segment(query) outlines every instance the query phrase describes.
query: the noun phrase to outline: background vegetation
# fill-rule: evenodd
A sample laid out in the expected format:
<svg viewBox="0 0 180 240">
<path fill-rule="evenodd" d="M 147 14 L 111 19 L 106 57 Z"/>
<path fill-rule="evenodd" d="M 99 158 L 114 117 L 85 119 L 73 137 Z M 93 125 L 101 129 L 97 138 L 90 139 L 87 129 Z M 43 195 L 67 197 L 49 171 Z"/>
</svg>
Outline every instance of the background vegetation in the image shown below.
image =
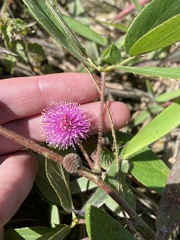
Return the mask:
<svg viewBox="0 0 180 240">
<path fill-rule="evenodd" d="M 157 8 L 147 8 L 146 15 L 142 13 L 128 32 L 129 26 L 149 1 L 127 1 L 123 0 L 97 1 L 92 0 L 86 1 L 57 1 L 58 7 L 69 27 L 74 30 L 79 42 L 77 44 L 82 53 L 74 53 L 74 48 L 70 49 L 65 40 L 65 49 L 54 39 L 64 39 L 59 36 L 61 31 L 52 37 L 32 16 L 32 11 L 21 1 L 6 0 L 1 4 L 0 33 L 0 73 L 2 79 L 14 77 L 66 72 L 87 72 L 81 62 L 89 67 L 92 72 L 100 76 L 105 68 L 112 65 L 112 69 L 106 74 L 105 97 L 107 101 L 115 100 L 125 102 L 130 108 L 132 117 L 128 125 L 116 133 L 116 145 L 123 160 L 120 171 L 122 190 L 121 197 L 156 234 L 156 239 L 180 239 L 179 229 L 178 225 L 180 212 L 178 199 L 180 191 L 179 183 L 180 175 L 178 171 L 180 163 L 180 135 L 178 126 L 180 121 L 180 110 L 178 97 L 180 96 L 180 69 L 180 50 L 179 46 L 180 36 L 179 22 L 180 5 L 178 0 L 169 1 L 165 0 L 160 7 L 162 1 L 154 0 Z M 32 191 L 17 213 L 7 225 L 5 239 L 84 239 L 89 236 L 93 240 L 107 237 L 109 239 L 147 239 L 139 229 L 137 230 L 121 207 L 98 187 L 84 177 L 80 177 L 76 174 L 69 175 L 58 165 L 38 155 L 40 164 L 39 174 Z M 101 155 L 101 167 L 107 176 L 105 181 L 116 191 L 118 187 L 117 174 L 117 164 L 113 147 L 113 133 L 103 135 L 103 147 Z M 89 154 L 94 151 L 96 146 L 97 136 L 94 136 L 83 145 Z M 85 47 L 96 67 L 87 62 L 86 52 L 81 49 L 81 45 Z M 40 1 L 48 7 L 54 6 L 54 1 Z M 119 235 L 114 236 L 113 228 L 117 229 Z M 165 227 L 164 236 L 160 238 L 163 227 Z M 171 172 L 171 180 L 168 178 L 173 165 L 175 166 Z M 168 8 L 168 14 L 163 15 L 164 10 Z M 171 6 L 176 6 L 173 10 L 169 10 Z M 70 53 L 74 54 L 80 61 L 75 58 Z M 167 214 L 171 220 L 166 219 Z M 171 187 L 176 183 L 176 188 Z M 55 188 L 56 183 L 60 188 Z M 159 73 L 156 67 L 161 69 Z M 126 144 L 132 137 L 132 141 Z M 59 153 L 65 155 L 64 151 Z M 64 200 L 62 196 L 67 196 Z M 124 61 L 127 65 L 123 66 Z M 78 148 L 77 152 L 81 154 Z"/>
</svg>

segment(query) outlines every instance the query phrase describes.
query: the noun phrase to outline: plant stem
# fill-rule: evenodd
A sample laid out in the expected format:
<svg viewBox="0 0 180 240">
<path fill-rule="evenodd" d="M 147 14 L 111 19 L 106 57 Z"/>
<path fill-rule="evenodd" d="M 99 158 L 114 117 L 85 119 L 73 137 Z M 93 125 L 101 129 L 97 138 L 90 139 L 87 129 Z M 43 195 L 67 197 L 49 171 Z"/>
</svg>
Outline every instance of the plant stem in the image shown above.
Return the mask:
<svg viewBox="0 0 180 240">
<path fill-rule="evenodd" d="M 94 171 L 94 166 L 89 156 L 82 145 L 83 144 L 78 144 L 79 147 L 82 153 L 89 165 L 92 171 L 93 169 Z"/>
<path fill-rule="evenodd" d="M 108 114 L 108 117 L 110 122 L 111 130 L 113 138 L 113 144 L 115 151 L 116 160 L 117 166 L 117 172 L 119 172 L 121 167 L 121 163 L 119 159 L 119 152 L 117 144 L 116 136 L 114 126 L 114 121 L 113 116 L 110 110 L 109 106 L 109 102 L 104 102 L 105 81 L 105 72 L 102 72 L 101 79 L 101 89 L 99 86 L 88 68 L 89 67 L 85 67 L 89 74 L 96 86 L 98 91 L 100 94 L 100 100 L 102 96 L 103 100 L 100 101 L 104 103 Z M 103 127 L 102 125 L 101 132 L 100 131 L 100 125 L 99 123 L 98 139 L 98 143 L 96 156 L 97 160 L 95 162 L 95 169 L 97 168 L 96 166 L 99 166 L 100 160 L 100 156 L 102 137 Z M 118 178 L 117 180 L 119 184 L 119 189 L 122 189 L 120 178 L 120 174 L 117 174 Z M 100 122 L 103 115 L 103 108 L 102 106 L 102 110 L 100 106 Z M 102 83 L 104 88 L 102 91 Z M 130 61 L 131 58 L 127 60 Z M 100 135 L 101 133 L 101 137 Z"/>
<path fill-rule="evenodd" d="M 96 155 L 94 170 L 100 172 L 101 168 L 100 167 L 100 157 L 102 145 L 102 140 L 103 124 L 103 120 L 104 110 L 103 112 L 104 106 L 104 100 L 105 84 L 105 72 L 102 72 L 101 75 L 101 80 L 100 97 L 100 114 L 99 118 L 98 135 L 98 141 Z"/>
<path fill-rule="evenodd" d="M 115 69 L 119 66 L 122 66 L 136 58 L 137 57 L 132 56 L 134 57 L 130 57 L 128 58 L 116 65 L 112 65 L 105 68 L 105 71 L 110 72 L 108 71 L 117 70 Z"/>
<path fill-rule="evenodd" d="M 98 176 L 94 174 L 88 169 L 82 166 L 78 171 L 78 172 L 80 175 L 85 177 L 96 184 L 99 187 L 106 192 L 110 197 L 124 209 L 129 216 L 133 222 L 133 225 L 136 229 L 138 231 L 143 235 L 146 240 L 153 240 L 155 236 L 155 234 L 151 228 L 139 217 L 137 213 L 133 211 L 125 201 L 119 196 L 118 192 L 114 191 L 111 187 Z"/>
<path fill-rule="evenodd" d="M 89 180 L 93 182 L 102 189 L 127 212 L 133 222 L 134 227 L 144 236 L 146 240 L 150 240 L 154 239 L 154 233 L 144 221 L 129 207 L 119 195 L 118 192 L 115 191 L 106 183 L 98 176 L 94 174 L 88 169 L 82 166 L 78 171 L 80 175 L 85 177 Z M 14 141 L 19 144 L 40 154 L 47 158 L 48 158 L 60 164 L 62 164 L 62 159 L 64 158 L 60 155 L 36 143 L 31 140 L 24 137 L 0 125 L 0 134 L 9 139 Z"/>
<path fill-rule="evenodd" d="M 43 156 L 61 164 L 62 162 L 63 157 L 60 155 L 38 144 L 33 141 L 22 136 L 6 128 L 1 125 L 0 126 L 0 134 L 9 139 L 12 140 L 17 143 L 27 148 L 32 150 L 33 151 L 38 153 Z"/>
<path fill-rule="evenodd" d="M 116 163 L 117 169 L 117 173 L 119 173 L 119 172 L 121 168 L 121 162 L 119 158 L 119 152 L 117 142 L 116 135 L 114 127 L 114 121 L 113 116 L 111 112 L 107 101 L 106 106 L 106 107 L 108 115 L 110 122 L 111 129 L 113 140 L 113 145 L 115 152 Z M 118 190 L 122 189 L 121 178 L 120 180 L 121 176 L 122 175 L 118 174 L 117 174 Z"/>
</svg>

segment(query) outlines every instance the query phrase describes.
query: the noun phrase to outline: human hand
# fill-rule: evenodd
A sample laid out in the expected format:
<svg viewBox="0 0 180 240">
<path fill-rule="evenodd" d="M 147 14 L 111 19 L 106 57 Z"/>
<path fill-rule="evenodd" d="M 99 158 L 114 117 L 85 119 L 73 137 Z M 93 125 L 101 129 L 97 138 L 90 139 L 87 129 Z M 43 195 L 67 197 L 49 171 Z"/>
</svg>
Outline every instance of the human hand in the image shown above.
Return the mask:
<svg viewBox="0 0 180 240">
<path fill-rule="evenodd" d="M 99 110 L 99 102 L 94 102 L 94 100 L 98 98 L 99 94 L 93 82 L 87 74 L 71 73 L 64 73 L 60 74 L 57 74 L 9 79 L 0 81 L 0 124 L 13 131 L 28 138 L 32 139 L 37 142 L 41 142 L 45 141 L 39 129 L 41 121 L 41 111 L 54 101 L 67 101 L 78 102 L 89 113 L 91 125 L 92 134 L 97 133 L 98 128 Z M 36 176 L 38 166 L 36 158 L 32 152 L 25 150 L 22 151 L 22 146 L 5 138 L 0 135 L 0 219 L 0 239 L 3 239 L 3 227 L 15 213 L 32 188 L 33 182 Z M 130 117 L 129 111 L 125 104 L 118 102 L 112 102 L 110 105 L 110 109 L 113 115 L 115 128 L 118 129 L 124 126 Z M 110 125 L 107 112 L 106 114 L 105 112 L 103 121 L 104 131 L 108 131 L 110 129 Z"/>
</svg>

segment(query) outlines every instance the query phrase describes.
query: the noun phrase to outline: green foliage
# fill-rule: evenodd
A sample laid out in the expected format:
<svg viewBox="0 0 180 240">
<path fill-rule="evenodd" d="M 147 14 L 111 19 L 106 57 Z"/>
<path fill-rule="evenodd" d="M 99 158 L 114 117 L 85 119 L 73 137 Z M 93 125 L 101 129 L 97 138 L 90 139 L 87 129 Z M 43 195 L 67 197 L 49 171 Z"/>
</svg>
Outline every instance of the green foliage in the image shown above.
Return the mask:
<svg viewBox="0 0 180 240">
<path fill-rule="evenodd" d="M 105 182 L 109 184 L 114 190 L 118 191 L 119 187 L 120 187 L 119 183 L 120 181 L 121 185 L 122 191 L 119 191 L 120 196 L 134 209 L 136 208 L 135 199 L 133 193 L 129 187 L 126 181 L 126 174 L 128 173 L 129 167 L 128 163 L 125 161 L 123 161 L 121 171 L 118 175 L 117 171 L 116 162 L 114 161 L 109 167 L 106 178 L 105 177 Z M 86 203 L 83 208 L 83 211 L 86 211 L 86 207 L 90 204 L 94 206 L 99 207 L 103 205 L 104 204 L 115 213 L 120 216 L 122 215 L 122 210 L 116 202 L 110 198 L 108 194 L 101 189 L 97 189 L 94 193 L 89 199 Z"/>
<path fill-rule="evenodd" d="M 73 207 L 72 201 L 69 189 L 69 182 L 68 177 L 64 170 L 63 170 L 62 166 L 50 160 L 46 159 L 46 167 L 45 165 L 47 177 L 50 183 L 54 189 L 60 201 L 61 206 L 65 207 L 63 208 L 68 208 L 72 209 Z"/>
<path fill-rule="evenodd" d="M 145 186 L 159 193 L 162 193 L 166 184 L 167 179 L 170 172 L 168 168 L 164 162 L 160 159 L 148 148 L 145 148 L 142 150 L 137 154 L 132 157 L 128 158 L 131 166 L 131 174 L 140 182 Z"/>
<path fill-rule="evenodd" d="M 69 234 L 71 230 L 69 226 L 65 225 L 61 224 L 63 225 L 60 225 L 54 229 L 50 229 L 52 230 L 38 238 L 38 240 L 50 240 L 48 239 L 57 240 L 61 240 L 66 239 L 66 238 Z"/>
<path fill-rule="evenodd" d="M 93 240 L 106 239 L 112 240 L 116 239 L 118 240 L 122 239 L 127 240 L 134 240 L 135 238 L 124 228 L 117 222 L 112 218 L 105 212 L 100 209 L 93 206 L 89 205 L 86 210 L 86 226 L 89 237 Z"/>
<path fill-rule="evenodd" d="M 42 236 L 42 235 L 47 233 L 50 229 L 49 228 L 41 227 L 35 227 L 31 228 L 27 228 L 15 229 L 10 229 L 6 231 L 5 232 L 4 240 L 8 240 L 11 239 L 16 240 L 20 240 L 24 239 L 31 240 L 37 239 Z"/>
<path fill-rule="evenodd" d="M 144 123 L 146 120 L 155 114 L 156 114 L 164 110 L 165 109 L 161 106 L 156 104 L 150 104 L 147 108 L 147 109 L 141 112 L 134 120 L 132 124 L 129 125 L 138 126 L 140 124 Z"/>
<path fill-rule="evenodd" d="M 163 1 L 155 0 L 148 5 L 147 5 L 134 21 L 128 31 L 126 36 L 125 47 L 127 52 L 132 56 L 137 56 L 141 54 L 156 50 L 160 48 L 163 48 L 172 44 L 176 42 L 180 41 L 180 7 L 179 0 L 171 0 L 173 1 L 165 0 Z"/>
<path fill-rule="evenodd" d="M 39 164 L 39 168 L 38 175 L 37 175 L 35 183 L 38 189 L 40 194 L 45 201 L 49 202 L 49 203 L 58 205 L 60 201 L 54 189 L 50 183 L 48 179 L 46 174 L 45 161 L 44 157 L 37 155 Z"/>
<path fill-rule="evenodd" d="M 26 23 L 26 22 L 22 21 L 24 20 L 18 19 L 12 19 L 5 15 L 4 17 L 0 19 L 0 32 L 5 43 L 7 49 L 12 49 L 10 48 L 14 45 L 13 44 L 17 39 L 17 34 L 23 35 L 23 36 L 27 35 L 27 34 L 30 30 Z"/>
<path fill-rule="evenodd" d="M 15 56 L 8 54 L 4 57 L 4 66 L 6 67 L 7 71 L 11 73 L 12 75 L 13 73 L 16 65 L 16 61 L 17 61 Z"/>
<path fill-rule="evenodd" d="M 135 74 L 139 74 L 147 76 L 160 77 L 168 78 L 172 78 L 180 80 L 180 72 L 179 68 L 175 68 L 153 67 L 137 67 L 121 66 L 117 66 L 119 65 L 115 66 L 115 69 L 118 69 L 126 72 L 130 72 Z"/>
<path fill-rule="evenodd" d="M 175 89 L 177 90 L 172 90 L 171 92 L 167 92 L 160 95 L 155 98 L 155 100 L 159 103 L 165 102 L 178 98 L 180 95 L 180 89 Z"/>
<path fill-rule="evenodd" d="M 118 47 L 116 45 L 112 44 L 110 49 L 109 56 L 109 57 L 111 64 L 115 65 L 119 63 L 120 63 L 121 57 Z"/>
<path fill-rule="evenodd" d="M 30 240 L 36 240 L 34 239 L 43 240 L 47 240 L 51 239 L 53 240 L 57 240 L 61 239 L 61 240 L 65 239 L 68 234 L 70 233 L 70 229 L 68 226 L 64 225 L 60 225 L 54 229 L 51 229 L 43 227 L 22 228 L 20 229 L 11 229 L 6 231 L 5 234 L 4 240 L 10 240 L 8 239 L 19 240 L 23 240 L 21 239 Z"/>
<path fill-rule="evenodd" d="M 63 16 L 63 18 L 70 28 L 75 32 L 81 36 L 87 39 L 103 46 L 106 46 L 107 44 L 107 40 L 96 32 L 94 31 L 84 24 L 72 18 L 67 16 Z"/>
<path fill-rule="evenodd" d="M 123 150 L 122 157 L 125 159 L 131 155 L 139 151 L 146 146 L 147 146 L 163 136 L 169 132 L 180 124 L 180 98 L 172 104 L 172 105 L 168 107 L 156 117 L 145 127 L 131 139 Z"/>
<path fill-rule="evenodd" d="M 24 2 L 28 7 L 31 13 L 37 20 L 57 41 L 73 55 L 85 64 L 88 64 L 87 59 L 88 57 L 86 52 L 79 42 L 76 38 L 74 34 L 63 19 L 55 4 L 55 1 L 50 2 L 45 0 L 46 1 L 36 0 L 24 0 Z"/>
<path fill-rule="evenodd" d="M 36 189 L 43 200 L 51 205 L 49 218 L 50 228 L 35 227 L 10 230 L 5 231 L 5 239 L 27 239 L 43 239 L 73 239 L 74 229 L 81 221 L 85 214 L 86 233 L 84 233 L 83 238 L 89 236 L 91 240 L 102 239 L 135 239 L 134 230 L 147 239 L 151 239 L 147 225 L 144 229 L 144 224 L 139 219 L 140 212 L 136 212 L 136 195 L 130 182 L 135 180 L 140 186 L 144 186 L 150 193 L 153 189 L 159 198 L 163 194 L 156 223 L 157 229 L 157 238 L 165 228 L 166 232 L 171 231 L 179 224 L 179 208 L 178 204 L 179 188 L 179 161 L 171 171 L 164 162 L 150 149 L 149 145 L 166 135 L 180 124 L 180 90 L 177 89 L 158 94 L 154 90 L 151 81 L 146 79 L 146 86 L 152 100 L 145 110 L 141 111 L 127 128 L 136 127 L 139 131 L 139 125 L 149 118 L 154 118 L 134 136 L 118 131 L 107 133 L 108 147 L 101 147 L 100 166 L 102 170 L 102 176 L 89 169 L 80 169 L 91 175 L 87 178 L 83 176 L 79 177 L 75 174 L 71 176 L 58 164 L 50 160 L 38 156 L 40 168 L 36 181 Z M 141 6 L 137 0 L 131 0 L 140 12 L 128 29 L 125 25 L 101 21 L 97 21 L 106 26 L 110 26 L 117 30 L 127 34 L 119 39 L 113 39 L 101 35 L 88 26 L 88 21 L 84 22 L 63 14 L 59 9 L 55 0 L 23 0 L 30 13 L 45 30 L 61 45 L 90 71 L 103 72 L 109 73 L 113 71 L 137 74 L 141 76 L 160 77 L 166 79 L 180 79 L 180 68 L 176 67 L 139 66 L 142 54 L 162 49 L 180 41 L 180 0 L 152 0 L 141 12 Z M 31 33 L 29 26 L 22 20 L 5 16 L 0 21 L 0 31 L 4 45 L 8 51 L 3 60 L 4 66 L 12 75 L 18 61 L 29 65 L 33 73 L 37 73 L 36 68 L 40 68 L 45 57 L 45 51 L 39 43 L 32 43 L 27 41 L 25 36 Z M 81 20 L 84 19 L 84 10 L 81 1 L 73 1 L 75 12 Z M 94 161 L 91 154 L 95 152 L 97 143 L 89 139 L 85 150 Z M 75 33 L 89 46 L 82 46 Z M 65 215 L 68 216 L 68 225 L 61 221 Z M 160 104 L 174 100 L 168 107 Z M 127 221 L 122 225 L 116 220 L 122 219 Z M 129 209 L 128 218 L 123 214 Z M 105 213 L 106 209 L 110 214 Z M 169 218 L 164 218 L 167 214 Z"/>
<path fill-rule="evenodd" d="M 6 70 L 12 74 L 13 74 L 16 67 L 17 62 L 19 62 L 25 64 L 29 64 L 34 71 L 35 71 L 34 67 L 39 67 L 44 59 L 44 51 L 41 45 L 40 45 L 36 43 L 32 44 L 33 43 L 27 43 L 26 39 L 25 41 L 25 36 L 30 33 L 32 32 L 26 22 L 20 19 L 16 18 L 11 18 L 5 15 L 5 16 L 0 19 L 0 33 L 5 46 L 8 50 L 6 55 L 4 56 L 3 63 L 6 68 Z"/>
<path fill-rule="evenodd" d="M 143 148 L 143 149 L 132 156 L 128 158 L 129 168 L 127 172 L 125 173 L 129 172 L 141 183 L 145 186 L 156 191 L 160 193 L 162 193 L 166 184 L 167 179 L 170 172 L 169 169 L 163 161 L 157 157 L 157 155 L 151 150 L 147 147 Z M 130 142 L 134 139 L 131 140 L 131 136 L 122 132 L 116 131 L 117 142 L 119 147 L 126 145 L 126 143 L 128 147 L 128 142 Z M 132 201 L 132 197 L 134 197 L 129 195 L 127 198 Z M 127 193 L 131 194 L 130 190 L 127 189 L 125 192 L 127 191 Z M 112 137 L 110 134 L 109 137 L 110 141 L 112 141 Z M 124 149 L 120 153 L 123 157 L 123 153 Z M 125 161 L 123 159 L 122 164 L 123 165 Z"/>
</svg>

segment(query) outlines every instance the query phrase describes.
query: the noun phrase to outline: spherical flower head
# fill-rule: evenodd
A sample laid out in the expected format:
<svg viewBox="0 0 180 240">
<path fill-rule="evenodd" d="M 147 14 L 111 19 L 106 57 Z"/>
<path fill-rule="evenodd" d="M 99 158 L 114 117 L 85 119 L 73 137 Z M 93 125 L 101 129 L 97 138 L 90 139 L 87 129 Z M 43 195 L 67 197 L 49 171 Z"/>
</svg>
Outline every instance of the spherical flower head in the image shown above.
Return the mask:
<svg viewBox="0 0 180 240">
<path fill-rule="evenodd" d="M 72 102 L 54 102 L 47 108 L 43 111 L 42 116 L 42 126 L 46 140 L 47 143 L 51 146 L 61 149 L 66 149 L 71 146 L 75 149 L 75 144 L 78 144 L 81 140 L 86 138 L 90 129 L 90 122 L 86 114 L 85 110 L 82 109 L 78 103 Z"/>
</svg>

